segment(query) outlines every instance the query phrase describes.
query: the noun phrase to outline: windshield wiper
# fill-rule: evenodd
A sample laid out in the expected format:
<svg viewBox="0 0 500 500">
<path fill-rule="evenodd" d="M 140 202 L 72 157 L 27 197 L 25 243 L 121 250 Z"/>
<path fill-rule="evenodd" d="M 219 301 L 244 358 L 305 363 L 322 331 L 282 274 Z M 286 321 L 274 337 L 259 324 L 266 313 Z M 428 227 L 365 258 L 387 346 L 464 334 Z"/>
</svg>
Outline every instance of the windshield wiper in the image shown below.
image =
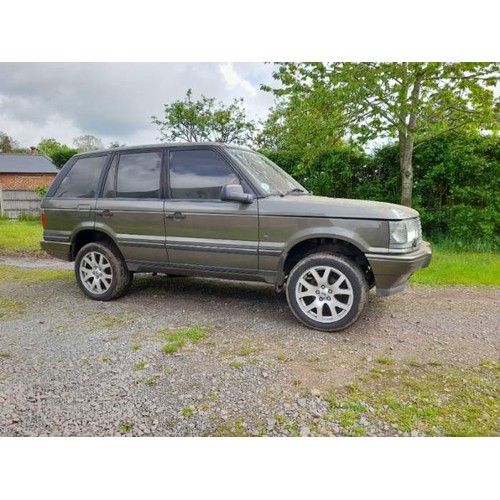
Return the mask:
<svg viewBox="0 0 500 500">
<path fill-rule="evenodd" d="M 284 196 L 294 193 L 300 193 L 309 194 L 309 192 L 304 190 L 305 189 L 298 188 L 294 188 L 288 191 L 281 195 Z"/>
</svg>

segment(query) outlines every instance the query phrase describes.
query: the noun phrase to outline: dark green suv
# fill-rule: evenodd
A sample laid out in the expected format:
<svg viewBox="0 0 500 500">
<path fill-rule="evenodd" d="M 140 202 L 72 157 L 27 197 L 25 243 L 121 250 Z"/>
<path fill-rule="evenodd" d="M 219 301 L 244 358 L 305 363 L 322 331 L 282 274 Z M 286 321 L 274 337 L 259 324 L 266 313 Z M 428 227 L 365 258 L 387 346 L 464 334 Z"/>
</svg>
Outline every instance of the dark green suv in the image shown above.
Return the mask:
<svg viewBox="0 0 500 500">
<path fill-rule="evenodd" d="M 358 318 L 366 303 L 369 289 L 375 286 L 378 295 L 387 296 L 403 290 L 412 273 L 430 263 L 430 246 L 422 240 L 418 213 L 413 209 L 386 203 L 312 196 L 296 181 L 264 156 L 245 148 L 213 143 L 176 143 L 113 149 L 76 155 L 61 170 L 42 202 L 44 230 L 41 246 L 50 255 L 75 263 L 76 279 L 82 291 L 92 299 L 104 301 L 121 297 L 131 285 L 134 273 L 159 272 L 169 274 L 260 281 L 274 285 L 277 291 L 285 290 L 292 313 L 307 326 L 324 331 L 340 330 L 350 325 Z"/>
</svg>

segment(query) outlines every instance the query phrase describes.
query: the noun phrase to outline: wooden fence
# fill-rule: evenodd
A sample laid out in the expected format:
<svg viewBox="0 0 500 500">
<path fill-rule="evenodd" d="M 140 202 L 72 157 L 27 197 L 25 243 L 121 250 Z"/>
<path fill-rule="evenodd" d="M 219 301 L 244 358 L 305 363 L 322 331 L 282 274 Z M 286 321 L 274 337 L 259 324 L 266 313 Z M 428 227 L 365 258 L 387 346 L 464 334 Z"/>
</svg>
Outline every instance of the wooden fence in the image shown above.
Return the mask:
<svg viewBox="0 0 500 500">
<path fill-rule="evenodd" d="M 36 217 L 40 215 L 40 204 L 41 200 L 37 194 L 33 191 L 25 190 L 3 190 L 0 186 L 0 215 L 3 217 L 7 217 L 13 219 L 19 218 L 19 216 L 24 214 Z"/>
</svg>

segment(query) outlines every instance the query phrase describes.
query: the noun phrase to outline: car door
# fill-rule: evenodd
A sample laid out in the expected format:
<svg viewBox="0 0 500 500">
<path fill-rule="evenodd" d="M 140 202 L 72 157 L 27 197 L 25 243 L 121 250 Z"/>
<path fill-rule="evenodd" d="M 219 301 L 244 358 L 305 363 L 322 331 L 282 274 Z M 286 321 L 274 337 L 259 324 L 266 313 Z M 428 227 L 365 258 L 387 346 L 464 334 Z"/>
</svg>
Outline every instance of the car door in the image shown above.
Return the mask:
<svg viewBox="0 0 500 500">
<path fill-rule="evenodd" d="M 168 196 L 165 202 L 165 220 L 166 242 L 169 258 L 169 265 L 218 271 L 250 271 L 255 272 L 258 268 L 258 210 L 256 201 L 250 204 L 231 201 L 221 201 L 220 196 L 223 185 L 243 183 L 238 174 L 215 148 L 203 147 L 184 148 L 169 148 L 168 157 Z"/>
<path fill-rule="evenodd" d="M 95 229 L 108 232 L 118 244 L 120 250 L 127 261 L 139 264 L 143 263 L 164 265 L 167 261 L 167 255 L 165 244 L 164 207 L 162 184 L 162 150 L 134 150 L 116 153 L 109 167 L 102 191 L 101 197 L 97 200 Z"/>
</svg>

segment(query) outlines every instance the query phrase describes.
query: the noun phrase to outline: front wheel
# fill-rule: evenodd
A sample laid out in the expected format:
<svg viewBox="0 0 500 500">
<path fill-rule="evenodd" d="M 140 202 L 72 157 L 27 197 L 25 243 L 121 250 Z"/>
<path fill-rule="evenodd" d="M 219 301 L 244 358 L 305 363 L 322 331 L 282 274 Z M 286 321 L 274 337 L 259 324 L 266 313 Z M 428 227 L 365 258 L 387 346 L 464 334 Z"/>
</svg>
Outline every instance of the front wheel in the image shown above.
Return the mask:
<svg viewBox="0 0 500 500">
<path fill-rule="evenodd" d="M 309 256 L 301 260 L 292 270 L 287 280 L 286 293 L 288 303 L 293 313 L 302 323 L 311 328 L 324 331 L 336 331 L 341 330 L 351 325 L 357 320 L 365 306 L 368 298 L 368 285 L 360 268 L 342 255 L 323 253 L 317 253 Z"/>
</svg>

